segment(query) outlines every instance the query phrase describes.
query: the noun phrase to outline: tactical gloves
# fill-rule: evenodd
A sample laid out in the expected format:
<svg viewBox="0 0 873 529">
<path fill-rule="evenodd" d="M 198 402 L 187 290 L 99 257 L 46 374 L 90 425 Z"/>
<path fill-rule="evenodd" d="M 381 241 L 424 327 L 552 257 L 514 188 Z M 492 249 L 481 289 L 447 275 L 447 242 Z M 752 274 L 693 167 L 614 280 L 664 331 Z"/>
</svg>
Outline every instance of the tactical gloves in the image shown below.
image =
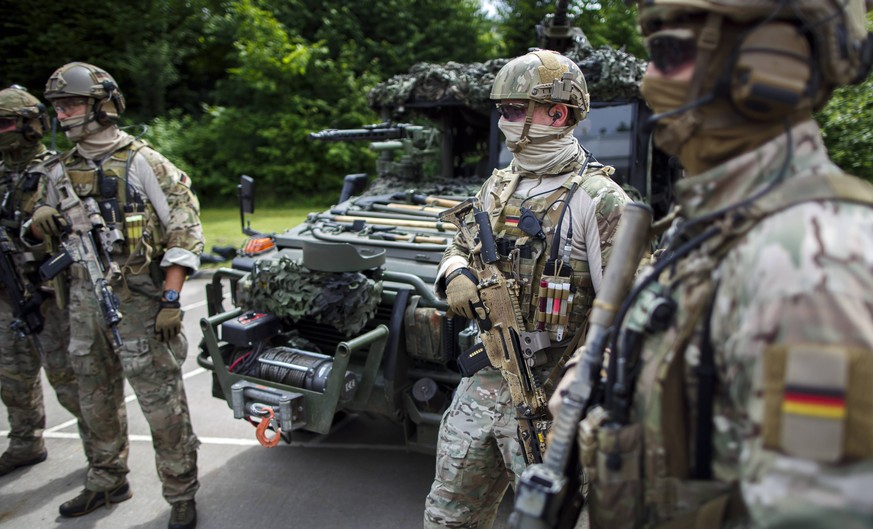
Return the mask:
<svg viewBox="0 0 873 529">
<path fill-rule="evenodd" d="M 464 317 L 468 319 L 475 319 L 476 316 L 472 304 L 478 303 L 480 299 L 478 292 L 477 283 L 474 281 L 472 273 L 466 268 L 460 268 L 450 273 L 446 278 L 446 293 L 447 301 L 453 313 Z"/>
<path fill-rule="evenodd" d="M 169 341 L 181 332 L 182 320 L 183 314 L 178 301 L 172 302 L 162 301 L 160 310 L 158 312 L 155 319 L 155 331 L 160 341 L 165 342 Z"/>
<path fill-rule="evenodd" d="M 49 206 L 41 206 L 33 212 L 32 219 L 33 225 L 47 235 L 59 237 L 64 230 L 67 224 L 65 219 L 60 215 L 57 209 Z"/>
</svg>

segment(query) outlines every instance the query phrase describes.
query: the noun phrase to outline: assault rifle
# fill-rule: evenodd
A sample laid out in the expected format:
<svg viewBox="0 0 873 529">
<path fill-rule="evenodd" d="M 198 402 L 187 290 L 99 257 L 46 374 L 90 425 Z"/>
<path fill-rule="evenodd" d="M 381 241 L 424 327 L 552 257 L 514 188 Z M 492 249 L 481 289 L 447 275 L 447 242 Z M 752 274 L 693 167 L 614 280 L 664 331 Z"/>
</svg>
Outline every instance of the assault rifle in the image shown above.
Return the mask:
<svg viewBox="0 0 873 529">
<path fill-rule="evenodd" d="M 80 199 L 75 193 L 69 180 L 66 180 L 56 187 L 60 195 L 60 211 L 66 221 L 67 226 L 61 238 L 62 251 L 54 256 L 40 267 L 40 274 L 44 280 L 51 279 L 77 262 L 86 269 L 104 321 L 111 331 L 117 347 L 123 343 L 117 327 L 122 318 L 119 300 L 112 290 L 110 283 L 121 278 L 121 273 L 117 264 L 113 262 L 110 256 L 115 245 L 123 244 L 125 237 L 116 229 L 108 229 L 96 201 L 92 198 Z"/>
<path fill-rule="evenodd" d="M 489 214 L 481 210 L 478 199 L 472 198 L 442 213 L 439 218 L 450 222 L 458 228 L 459 235 L 470 250 L 470 267 L 478 278 L 479 301 L 472 306 L 480 332 L 479 336 L 492 365 L 500 369 L 509 386 L 513 404 L 516 408 L 518 423 L 518 436 L 527 464 L 540 463 L 546 448 L 546 437 L 551 421 L 548 413 L 545 389 L 533 370 L 535 354 L 551 344 L 545 331 L 526 332 L 518 300 L 519 285 L 512 279 L 507 279 L 497 266 L 498 257 Z M 471 213 L 478 232 L 474 234 L 466 220 Z"/>
<path fill-rule="evenodd" d="M 18 251 L 5 226 L 0 226 L 0 274 L 2 274 L 2 284 L 12 308 L 13 318 L 11 329 L 20 337 L 29 337 L 37 351 L 42 356 L 43 351 L 36 335 L 43 329 L 44 319 L 39 309 L 46 296 L 38 289 L 34 283 L 25 283 L 19 274 L 15 261 Z M 7 191 L 4 196 L 2 210 L 5 214 L 9 209 L 6 204 L 10 199 L 12 191 Z"/>
<path fill-rule="evenodd" d="M 602 400 L 604 389 L 601 379 L 604 351 L 612 329 L 614 318 L 632 282 L 649 235 L 652 216 L 652 209 L 640 202 L 626 205 L 620 221 L 613 253 L 604 275 L 603 287 L 595 299 L 584 346 L 584 356 L 574 369 L 576 377 L 563 396 L 560 411 L 553 424 L 551 442 L 543 464 L 530 466 L 524 471 L 518 486 L 514 511 L 510 519 L 510 526 L 515 529 L 541 529 L 573 526 L 584 503 L 571 485 L 571 476 L 576 470 L 570 463 L 579 421 L 584 418 L 590 409 Z"/>
</svg>

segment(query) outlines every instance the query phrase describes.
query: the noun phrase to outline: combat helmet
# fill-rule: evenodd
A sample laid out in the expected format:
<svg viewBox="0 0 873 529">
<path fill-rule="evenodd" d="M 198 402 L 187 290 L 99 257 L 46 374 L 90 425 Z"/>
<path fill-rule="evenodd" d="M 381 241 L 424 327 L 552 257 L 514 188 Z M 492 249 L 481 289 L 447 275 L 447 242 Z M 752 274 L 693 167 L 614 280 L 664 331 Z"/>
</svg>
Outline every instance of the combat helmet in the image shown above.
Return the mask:
<svg viewBox="0 0 873 529">
<path fill-rule="evenodd" d="M 494 100 L 513 99 L 522 99 L 545 104 L 554 103 L 562 103 L 572 109 L 571 113 L 577 123 L 585 119 L 590 108 L 590 99 L 584 75 L 574 61 L 559 53 L 547 50 L 536 50 L 512 60 L 502 67 L 496 76 L 489 97 Z M 529 108 L 528 119 L 531 112 Z"/>
<path fill-rule="evenodd" d="M 46 109 L 44 105 L 24 88 L 18 85 L 13 85 L 0 91 L 0 118 L 9 118 L 17 120 L 15 132 L 21 132 L 24 142 L 35 143 L 40 140 L 49 127 Z M 13 149 L 21 146 L 16 142 L 7 146 Z"/>
<path fill-rule="evenodd" d="M 753 2 L 746 0 L 640 0 L 639 5 L 639 18 L 643 35 L 647 37 L 658 31 L 664 24 L 697 14 L 706 15 L 703 32 L 698 36 L 698 63 L 706 63 L 712 48 L 719 45 L 718 36 L 724 20 L 749 27 L 753 30 L 771 23 L 790 23 L 808 43 L 810 61 L 816 67 L 802 97 L 811 99 L 815 107 L 823 106 L 835 87 L 863 82 L 869 73 L 873 59 L 873 36 L 865 29 L 865 13 L 873 7 L 873 0 L 758 0 Z M 735 76 L 748 76 L 746 71 L 739 72 L 740 68 L 735 68 Z M 768 73 L 759 67 L 760 76 L 766 77 Z M 785 49 L 778 52 L 785 55 Z"/>
<path fill-rule="evenodd" d="M 124 112 L 126 106 L 124 97 L 113 77 L 103 69 L 93 65 L 81 62 L 71 62 L 57 69 L 50 77 L 46 85 L 45 94 L 46 99 L 53 100 L 71 97 L 86 97 L 93 100 L 92 110 L 93 114 L 92 118 L 102 125 L 107 125 L 116 123 L 120 114 Z"/>
</svg>

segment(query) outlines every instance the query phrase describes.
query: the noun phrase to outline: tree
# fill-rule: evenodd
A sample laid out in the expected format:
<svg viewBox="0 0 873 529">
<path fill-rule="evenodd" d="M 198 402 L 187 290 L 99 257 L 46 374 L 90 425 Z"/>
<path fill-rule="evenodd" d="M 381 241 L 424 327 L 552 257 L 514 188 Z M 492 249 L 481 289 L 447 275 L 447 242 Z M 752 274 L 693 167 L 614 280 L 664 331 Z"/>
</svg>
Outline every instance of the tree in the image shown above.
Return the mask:
<svg viewBox="0 0 873 529">
<path fill-rule="evenodd" d="M 575 26 L 581 29 L 594 47 L 607 45 L 619 48 L 624 47 L 626 51 L 639 57 L 645 57 L 645 50 L 637 28 L 636 6 L 625 6 L 624 0 L 585 0 L 570 3 L 568 10 L 569 14 L 575 17 Z M 499 26 L 503 37 L 506 55 L 510 57 L 518 56 L 527 52 L 529 48 L 537 46 L 535 28 L 547 14 L 555 13 L 557 0 L 503 0 L 496 5 L 500 20 Z"/>
<path fill-rule="evenodd" d="M 224 9 L 222 0 L 136 0 L 112 3 L 90 0 L 63 3 L 47 0 L 32 0 L 25 2 L 2 0 L 0 27 L 0 49 L 4 50 L 0 70 L 2 86 L 18 83 L 28 87 L 33 94 L 41 95 L 48 77 L 59 66 L 74 61 L 93 63 L 111 73 L 125 95 L 128 103 L 127 117 L 131 120 L 150 119 L 176 106 L 195 112 L 199 109 L 199 101 L 224 71 L 222 61 L 214 61 L 217 52 L 210 47 L 221 43 L 203 41 L 199 38 L 210 15 Z"/>
</svg>

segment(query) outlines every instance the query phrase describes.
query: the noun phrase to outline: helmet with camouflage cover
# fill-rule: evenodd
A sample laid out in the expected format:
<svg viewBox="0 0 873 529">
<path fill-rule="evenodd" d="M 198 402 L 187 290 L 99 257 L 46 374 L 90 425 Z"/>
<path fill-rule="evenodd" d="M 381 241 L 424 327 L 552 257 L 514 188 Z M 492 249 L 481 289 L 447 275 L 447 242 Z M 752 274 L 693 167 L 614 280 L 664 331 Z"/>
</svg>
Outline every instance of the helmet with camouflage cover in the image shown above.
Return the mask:
<svg viewBox="0 0 873 529">
<path fill-rule="evenodd" d="M 73 97 L 85 97 L 93 100 L 92 110 L 94 119 L 103 126 L 116 123 L 120 114 L 125 110 L 125 100 L 123 95 L 112 76 L 103 69 L 93 65 L 81 62 L 71 62 L 57 69 L 50 77 L 46 85 L 45 96 L 49 101 Z"/>
<path fill-rule="evenodd" d="M 649 121 L 657 124 L 654 140 L 663 151 L 678 156 L 689 174 L 698 174 L 740 154 L 745 153 L 786 132 L 791 126 L 811 119 L 811 113 L 825 105 L 836 87 L 864 80 L 873 62 L 873 41 L 864 26 L 864 14 L 873 2 L 860 0 L 639 0 L 639 21 L 651 55 L 650 68 L 643 80 L 641 92 L 655 113 Z M 690 72 L 684 65 L 694 65 Z"/>
<path fill-rule="evenodd" d="M 48 127 L 48 120 L 45 106 L 25 89 L 17 84 L 0 91 L 0 118 L 15 119 L 15 128 L 4 133 L 4 138 L 0 146 L 0 150 L 6 151 L 19 148 L 24 144 L 34 145 L 41 139 Z"/>
<path fill-rule="evenodd" d="M 873 36 L 865 29 L 865 13 L 873 8 L 873 0 L 760 0 L 752 2 L 745 0 L 641 0 L 639 7 L 640 26 L 645 37 L 657 31 L 666 23 L 699 13 L 726 19 L 739 24 L 754 27 L 774 22 L 787 22 L 793 24 L 802 35 L 806 36 L 811 48 L 811 53 L 826 91 L 824 98 L 813 96 L 817 104 L 822 104 L 834 87 L 862 82 L 867 76 L 873 63 Z M 712 28 L 717 30 L 717 24 L 708 23 Z"/>
<path fill-rule="evenodd" d="M 572 109 L 571 113 L 577 123 L 585 119 L 590 107 L 590 98 L 584 76 L 578 66 L 569 58 L 556 52 L 547 50 L 537 50 L 511 60 L 496 75 L 489 98 L 494 100 L 517 99 L 529 100 L 543 104 L 562 103 Z"/>
</svg>

